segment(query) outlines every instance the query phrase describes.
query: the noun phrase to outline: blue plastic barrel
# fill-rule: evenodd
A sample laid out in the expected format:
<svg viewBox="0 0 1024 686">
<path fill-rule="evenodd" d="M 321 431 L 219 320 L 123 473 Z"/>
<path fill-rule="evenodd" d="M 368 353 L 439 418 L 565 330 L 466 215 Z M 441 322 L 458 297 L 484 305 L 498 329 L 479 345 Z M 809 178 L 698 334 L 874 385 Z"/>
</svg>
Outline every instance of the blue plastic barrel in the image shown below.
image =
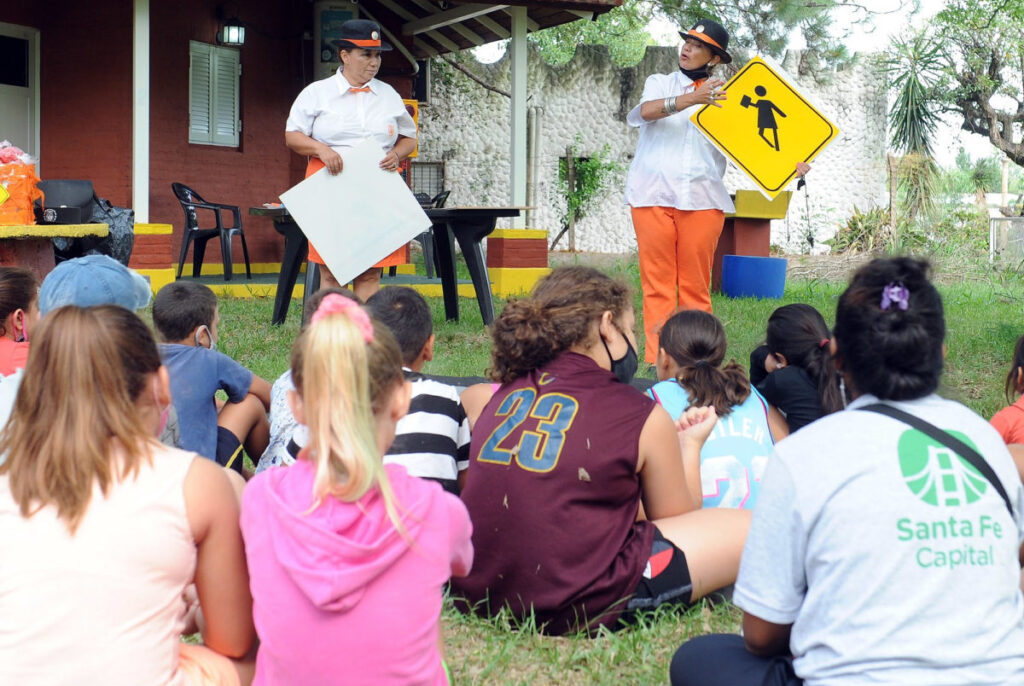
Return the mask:
<svg viewBox="0 0 1024 686">
<path fill-rule="evenodd" d="M 724 294 L 733 298 L 745 297 L 778 299 L 783 297 L 786 278 L 787 260 L 783 258 L 728 255 L 723 255 L 721 289 Z"/>
</svg>

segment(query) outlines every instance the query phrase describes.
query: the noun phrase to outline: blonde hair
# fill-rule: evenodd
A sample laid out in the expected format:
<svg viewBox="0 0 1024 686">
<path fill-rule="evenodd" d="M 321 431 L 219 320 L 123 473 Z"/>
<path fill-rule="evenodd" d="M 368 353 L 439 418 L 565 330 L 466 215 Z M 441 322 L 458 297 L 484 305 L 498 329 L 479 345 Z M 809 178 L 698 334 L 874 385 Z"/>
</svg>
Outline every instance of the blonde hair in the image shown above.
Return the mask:
<svg viewBox="0 0 1024 686">
<path fill-rule="evenodd" d="M 293 349 L 291 365 L 293 383 L 303 402 L 311 440 L 304 455 L 315 465 L 313 492 L 314 508 L 328 495 L 345 502 L 356 502 L 375 486 L 380 490 L 388 517 L 399 531 L 404 532 L 397 510 L 395 497 L 384 469 L 376 434 L 376 414 L 386 410 L 393 394 L 403 381 L 400 349 L 388 329 L 372 318 L 374 340 L 366 342 L 360 329 L 346 313 L 334 313 L 325 316 L 309 325 L 299 336 Z"/>
<path fill-rule="evenodd" d="M 105 497 L 113 483 L 137 474 L 142 460 L 150 458 L 149 445 L 156 440 L 145 432 L 136 402 L 148 386 L 149 377 L 162 365 L 154 339 L 145 324 L 133 313 L 116 305 L 81 308 L 67 305 L 45 316 L 33 336 L 32 349 L 8 424 L 0 434 L 0 454 L 8 455 L 0 470 L 8 476 L 11 493 L 23 517 L 29 517 L 45 507 L 52 505 L 73 534 L 87 510 L 97 481 Z M 117 471 L 111 453 L 116 446 L 121 468 Z"/>
</svg>

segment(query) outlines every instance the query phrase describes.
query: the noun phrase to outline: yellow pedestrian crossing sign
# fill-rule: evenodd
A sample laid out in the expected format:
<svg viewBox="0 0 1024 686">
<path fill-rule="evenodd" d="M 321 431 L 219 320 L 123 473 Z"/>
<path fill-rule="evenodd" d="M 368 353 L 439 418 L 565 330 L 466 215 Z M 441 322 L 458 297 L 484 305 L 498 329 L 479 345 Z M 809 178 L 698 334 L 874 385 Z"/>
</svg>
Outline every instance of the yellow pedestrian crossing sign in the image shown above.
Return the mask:
<svg viewBox="0 0 1024 686">
<path fill-rule="evenodd" d="M 720 107 L 706 105 L 691 116 L 691 120 L 714 145 L 740 168 L 770 199 L 779 194 L 796 174 L 796 163 L 811 161 L 840 131 L 775 69 L 759 56 L 746 63 L 722 88 L 729 94 Z"/>
</svg>

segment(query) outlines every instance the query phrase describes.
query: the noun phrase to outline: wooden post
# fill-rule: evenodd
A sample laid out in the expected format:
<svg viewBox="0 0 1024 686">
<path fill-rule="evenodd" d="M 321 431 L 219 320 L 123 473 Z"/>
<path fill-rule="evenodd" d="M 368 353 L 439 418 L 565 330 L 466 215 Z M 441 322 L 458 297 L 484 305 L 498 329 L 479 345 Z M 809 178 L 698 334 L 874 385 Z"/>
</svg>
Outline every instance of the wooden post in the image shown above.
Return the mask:
<svg viewBox="0 0 1024 686">
<path fill-rule="evenodd" d="M 567 146 L 566 151 L 567 177 L 567 186 L 570 196 L 576 193 L 576 184 L 575 163 L 574 150 L 572 146 Z M 569 208 L 568 215 L 568 249 L 571 253 L 576 251 L 575 230 L 575 211 Z M 567 197 L 567 205 L 569 201 Z"/>
</svg>

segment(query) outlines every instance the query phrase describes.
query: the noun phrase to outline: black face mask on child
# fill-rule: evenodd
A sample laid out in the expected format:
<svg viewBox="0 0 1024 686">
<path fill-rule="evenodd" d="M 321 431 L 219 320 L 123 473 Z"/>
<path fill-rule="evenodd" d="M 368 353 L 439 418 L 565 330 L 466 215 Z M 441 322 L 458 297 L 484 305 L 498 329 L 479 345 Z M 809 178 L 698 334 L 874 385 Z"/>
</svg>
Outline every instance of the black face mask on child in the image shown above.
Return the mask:
<svg viewBox="0 0 1024 686">
<path fill-rule="evenodd" d="M 630 383 L 637 371 L 638 367 L 638 356 L 636 351 L 628 337 L 622 334 L 627 344 L 627 351 L 620 359 L 613 359 L 609 349 L 603 337 L 601 339 L 609 358 L 611 365 L 610 370 L 619 381 L 626 384 Z"/>
</svg>

